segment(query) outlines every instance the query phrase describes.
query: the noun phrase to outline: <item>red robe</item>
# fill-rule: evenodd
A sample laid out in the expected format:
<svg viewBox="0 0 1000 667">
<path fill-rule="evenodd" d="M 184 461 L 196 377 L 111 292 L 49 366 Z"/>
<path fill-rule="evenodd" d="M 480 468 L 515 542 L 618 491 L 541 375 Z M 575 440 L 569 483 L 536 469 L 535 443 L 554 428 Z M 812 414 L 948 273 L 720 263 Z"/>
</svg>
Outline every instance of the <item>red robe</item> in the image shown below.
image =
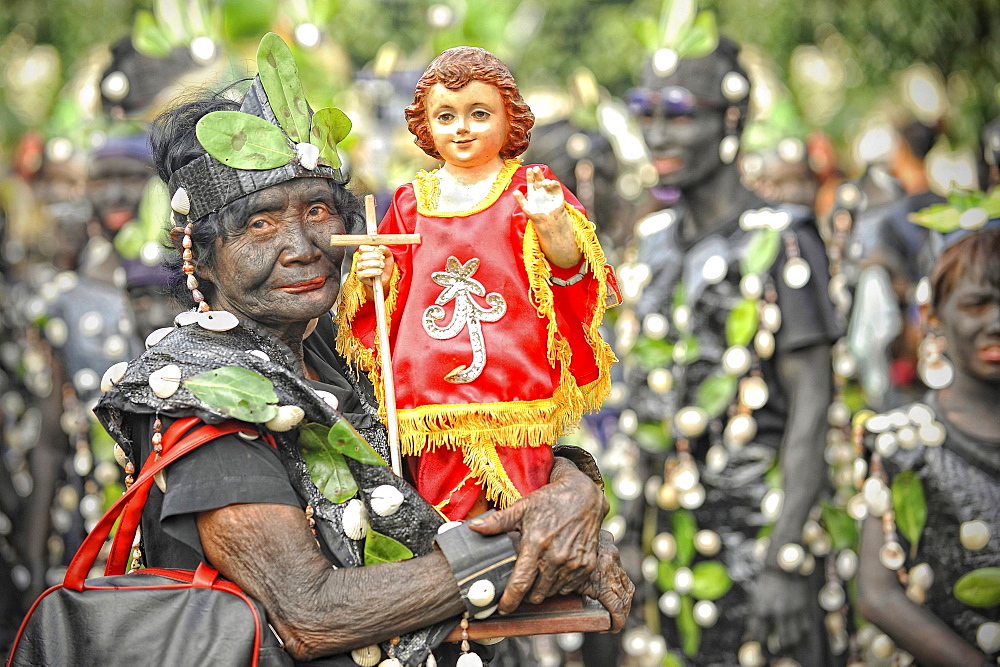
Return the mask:
<svg viewBox="0 0 1000 667">
<path fill-rule="evenodd" d="M 484 489 L 487 499 L 502 507 L 548 482 L 552 462 L 551 443 L 578 423 L 583 411 L 597 409 L 610 388 L 609 370 L 615 355 L 598 334 L 610 288 L 616 292 L 613 274 L 607 265 L 592 226 L 575 197 L 563 187 L 576 238 L 588 267 L 581 280 L 570 286 L 550 285 L 549 277 L 568 279 L 581 270 L 552 268 L 540 250 L 534 227 L 510 193 L 526 190 L 525 168 L 512 159 L 507 164 L 487 198 L 471 211 L 444 214 L 431 210 L 438 180 L 426 171 L 398 189 L 378 232 L 386 234 L 421 234 L 422 244 L 392 247 L 395 265 L 386 301 L 401 446 L 418 491 L 450 518 L 464 518 Z M 385 403 L 376 344 L 374 310 L 353 272 L 344 284 L 339 311 L 338 350 L 371 375 L 381 402 Z M 457 383 L 444 379 L 451 371 L 463 369 L 475 379 Z M 544 178 L 555 179 L 543 165 Z"/>
</svg>

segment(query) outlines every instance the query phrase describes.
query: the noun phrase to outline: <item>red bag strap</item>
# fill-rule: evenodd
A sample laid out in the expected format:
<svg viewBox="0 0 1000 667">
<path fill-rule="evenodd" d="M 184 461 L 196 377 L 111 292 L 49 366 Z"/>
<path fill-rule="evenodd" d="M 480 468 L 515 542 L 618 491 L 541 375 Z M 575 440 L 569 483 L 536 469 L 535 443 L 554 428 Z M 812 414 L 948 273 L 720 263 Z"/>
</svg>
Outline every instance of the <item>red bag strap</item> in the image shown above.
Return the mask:
<svg viewBox="0 0 1000 667">
<path fill-rule="evenodd" d="M 155 461 L 147 459 L 138 478 L 106 512 L 86 537 L 67 568 L 63 583 L 64 587 L 74 590 L 83 590 L 84 582 L 118 518 L 122 517 L 105 571 L 106 575 L 123 574 L 142 512 L 156 474 L 181 457 L 203 444 L 222 436 L 238 432 L 256 435 L 260 432 L 249 424 L 235 420 L 229 420 L 217 425 L 203 425 L 197 428 L 192 428 L 202 423 L 196 416 L 175 421 L 165 432 L 161 441 L 162 451 L 160 457 Z M 274 447 L 273 437 L 266 440 Z"/>
</svg>

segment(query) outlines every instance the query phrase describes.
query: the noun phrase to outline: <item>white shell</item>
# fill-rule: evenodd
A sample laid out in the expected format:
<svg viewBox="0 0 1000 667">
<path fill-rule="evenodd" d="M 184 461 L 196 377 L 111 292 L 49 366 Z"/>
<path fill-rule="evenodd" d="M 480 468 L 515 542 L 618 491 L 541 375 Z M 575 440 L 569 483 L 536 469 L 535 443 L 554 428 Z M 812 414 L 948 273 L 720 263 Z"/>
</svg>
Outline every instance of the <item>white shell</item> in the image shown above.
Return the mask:
<svg viewBox="0 0 1000 667">
<path fill-rule="evenodd" d="M 254 349 L 252 350 L 247 350 L 247 353 L 256 357 L 264 361 L 270 361 L 270 357 L 266 353 L 261 350 Z"/>
<path fill-rule="evenodd" d="M 179 187 L 171 198 L 171 207 L 174 211 L 183 215 L 187 215 L 190 211 L 190 202 L 189 195 L 183 187 Z"/>
<path fill-rule="evenodd" d="M 473 617 L 476 619 L 484 619 L 492 615 L 497 609 L 499 605 L 494 605 L 490 607 L 474 614 Z"/>
<path fill-rule="evenodd" d="M 468 594 L 468 598 L 471 603 L 477 607 L 485 607 L 491 604 L 494 600 L 496 596 L 496 590 L 494 584 L 487 579 L 482 579 L 473 583 L 470 587 Z"/>
<path fill-rule="evenodd" d="M 161 470 L 153 475 L 154 481 L 161 492 L 165 493 L 167 488 L 166 481 L 166 470 Z"/>
<path fill-rule="evenodd" d="M 384 517 L 394 515 L 404 501 L 403 495 L 396 487 L 389 485 L 381 485 L 372 491 L 370 500 L 372 509 L 377 515 Z"/>
<path fill-rule="evenodd" d="M 344 511 L 342 520 L 345 532 L 349 538 L 356 540 L 362 539 L 367 533 L 368 525 L 367 512 L 361 501 L 355 498 L 349 501 Z"/>
<path fill-rule="evenodd" d="M 128 365 L 128 361 L 122 361 L 110 366 L 105 372 L 101 380 L 100 388 L 102 392 L 107 392 L 116 384 L 121 380 L 125 373 Z"/>
<path fill-rule="evenodd" d="M 460 655 L 456 663 L 456 667 L 483 667 L 483 662 L 479 655 L 475 653 L 469 652 Z"/>
<path fill-rule="evenodd" d="M 1000 624 L 993 622 L 986 622 L 979 626 L 977 630 L 976 637 L 977 643 L 983 651 L 989 654 L 996 653 L 1000 648 Z"/>
<path fill-rule="evenodd" d="M 962 523 L 960 527 L 960 543 L 967 549 L 971 551 L 977 551 L 983 549 L 988 543 L 990 539 L 990 530 L 988 525 L 979 519 Z"/>
<path fill-rule="evenodd" d="M 317 390 L 316 394 L 317 393 L 323 401 L 327 403 L 332 409 L 337 409 L 339 405 L 339 401 L 335 395 L 329 392 Z"/>
<path fill-rule="evenodd" d="M 148 349 L 156 345 L 167 335 L 175 329 L 172 327 L 164 327 L 155 330 L 148 335 L 145 340 L 145 348 Z"/>
<path fill-rule="evenodd" d="M 319 149 L 316 145 L 306 142 L 296 144 L 296 151 L 299 162 L 305 169 L 314 170 L 318 162 L 319 154 Z"/>
<path fill-rule="evenodd" d="M 201 313 L 194 311 L 183 311 L 175 316 L 174 321 L 175 325 L 181 327 L 193 324 L 197 322 Z"/>
<path fill-rule="evenodd" d="M 679 567 L 674 574 L 674 590 L 680 595 L 685 595 L 691 591 L 694 581 L 692 571 L 686 567 Z"/>
<path fill-rule="evenodd" d="M 376 645 L 371 645 L 351 651 L 351 656 L 355 663 L 363 667 L 375 667 L 379 662 L 381 658 L 381 649 Z"/>
<path fill-rule="evenodd" d="M 396 658 L 392 657 L 380 662 L 378 667 L 403 667 L 402 663 Z"/>
<path fill-rule="evenodd" d="M 148 382 L 155 395 L 161 398 L 167 398 L 171 396 L 175 393 L 179 386 L 181 378 L 181 370 L 176 364 L 169 364 L 151 373 Z"/>
<path fill-rule="evenodd" d="M 218 332 L 227 331 L 236 327 L 239 323 L 238 318 L 233 314 L 226 311 L 207 311 L 198 314 L 197 319 L 197 323 L 204 329 Z"/>
<path fill-rule="evenodd" d="M 494 645 L 507 638 L 500 635 L 500 637 L 486 638 L 480 638 L 471 640 L 478 644 L 485 646 Z"/>
<path fill-rule="evenodd" d="M 265 426 L 273 431 L 280 432 L 288 431 L 301 422 L 305 415 L 305 411 L 301 407 L 293 405 L 283 405 L 278 407 L 278 414 L 274 417 L 266 422 Z"/>
<path fill-rule="evenodd" d="M 715 604 L 708 600 L 701 600 L 696 602 L 693 609 L 693 613 L 696 623 L 701 626 L 706 628 L 714 626 L 718 620 L 719 615 L 718 610 Z"/>
<path fill-rule="evenodd" d="M 114 456 L 118 465 L 124 468 L 128 461 L 128 458 L 121 446 L 116 443 L 114 447 Z"/>
<path fill-rule="evenodd" d="M 460 521 L 451 521 L 443 523 L 437 530 L 437 534 L 441 534 L 445 532 L 461 525 L 463 523 Z"/>
</svg>

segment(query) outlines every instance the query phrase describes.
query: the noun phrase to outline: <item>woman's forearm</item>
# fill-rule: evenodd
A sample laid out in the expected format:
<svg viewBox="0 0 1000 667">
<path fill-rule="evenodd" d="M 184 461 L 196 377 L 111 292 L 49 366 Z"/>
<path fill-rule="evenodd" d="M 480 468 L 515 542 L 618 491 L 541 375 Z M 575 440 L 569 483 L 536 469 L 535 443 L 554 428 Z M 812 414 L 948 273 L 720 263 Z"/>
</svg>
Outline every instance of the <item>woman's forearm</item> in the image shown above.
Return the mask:
<svg viewBox="0 0 1000 667">
<path fill-rule="evenodd" d="M 455 579 L 441 552 L 403 562 L 356 568 L 334 569 L 321 554 L 299 508 L 272 504 L 233 505 L 197 515 L 197 525 L 206 557 L 221 573 L 263 604 L 271 622 L 290 654 L 300 660 L 349 651 L 461 614 L 464 610 Z"/>
</svg>

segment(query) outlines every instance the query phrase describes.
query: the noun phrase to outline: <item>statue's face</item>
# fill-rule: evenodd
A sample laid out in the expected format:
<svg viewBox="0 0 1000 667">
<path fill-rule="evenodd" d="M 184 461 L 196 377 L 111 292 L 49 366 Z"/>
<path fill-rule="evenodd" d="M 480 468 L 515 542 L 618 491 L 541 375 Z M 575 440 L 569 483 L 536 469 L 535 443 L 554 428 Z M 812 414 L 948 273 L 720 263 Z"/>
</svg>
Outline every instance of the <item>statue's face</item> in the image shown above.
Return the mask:
<svg viewBox="0 0 1000 667">
<path fill-rule="evenodd" d="M 697 60 L 682 61 L 675 72 L 667 77 L 659 77 L 650 70 L 642 77 L 642 87 L 631 92 L 629 96 L 630 107 L 639 119 L 643 134 L 659 176 L 659 184 L 684 189 L 698 183 L 717 170 L 730 167 L 719 158 L 719 145 L 725 135 L 725 111 L 728 105 L 721 96 L 720 88 L 722 75 L 717 72 L 720 64 L 711 55 Z"/>
<path fill-rule="evenodd" d="M 495 86 L 475 79 L 460 89 L 452 90 L 439 83 L 430 88 L 426 97 L 427 117 L 435 147 L 445 162 L 454 167 L 467 168 L 478 167 L 497 159 L 507 137 L 507 117 L 501 93 Z"/>
<path fill-rule="evenodd" d="M 959 371 L 982 381 L 1000 383 L 1000 292 L 995 281 L 988 281 L 983 274 L 984 268 L 962 271 L 952 292 L 942 304 L 938 316 L 947 345 L 947 353 Z"/>
</svg>

